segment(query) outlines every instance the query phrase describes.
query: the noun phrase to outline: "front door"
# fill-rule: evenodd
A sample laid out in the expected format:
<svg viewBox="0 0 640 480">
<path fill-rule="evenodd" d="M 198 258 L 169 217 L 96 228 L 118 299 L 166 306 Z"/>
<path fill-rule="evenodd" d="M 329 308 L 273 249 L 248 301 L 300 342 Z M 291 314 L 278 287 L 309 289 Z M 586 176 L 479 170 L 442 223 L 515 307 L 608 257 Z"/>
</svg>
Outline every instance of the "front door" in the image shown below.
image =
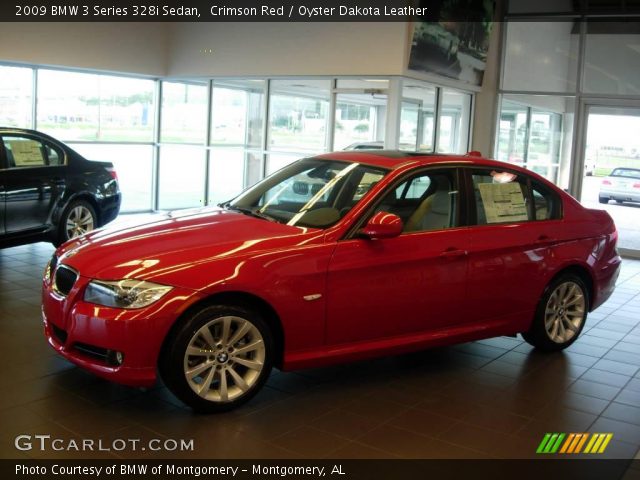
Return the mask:
<svg viewBox="0 0 640 480">
<path fill-rule="evenodd" d="M 368 216 L 380 211 L 396 214 L 404 221 L 404 233 L 395 238 L 380 240 L 351 238 L 339 241 L 329 266 L 327 293 L 327 343 L 331 345 L 388 338 L 420 332 L 454 327 L 464 321 L 468 240 L 468 229 L 458 227 L 458 200 L 457 171 L 453 169 L 428 170 L 412 176 L 391 187 Z"/>
</svg>

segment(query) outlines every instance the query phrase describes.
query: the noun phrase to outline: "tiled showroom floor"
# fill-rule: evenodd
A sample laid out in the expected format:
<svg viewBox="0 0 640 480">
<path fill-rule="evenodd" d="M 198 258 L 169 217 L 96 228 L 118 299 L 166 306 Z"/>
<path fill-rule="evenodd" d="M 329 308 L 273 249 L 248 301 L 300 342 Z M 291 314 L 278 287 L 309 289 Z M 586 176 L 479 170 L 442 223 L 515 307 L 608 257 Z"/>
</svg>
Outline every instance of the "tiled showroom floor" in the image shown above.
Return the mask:
<svg viewBox="0 0 640 480">
<path fill-rule="evenodd" d="M 128 451 L 117 454 L 122 457 L 261 458 L 441 458 L 515 458 L 532 457 L 545 432 L 614 432 L 606 457 L 633 458 L 640 444 L 640 261 L 625 260 L 616 293 L 608 303 L 590 315 L 582 337 L 565 353 L 548 355 L 535 352 L 518 338 L 499 338 L 392 358 L 294 373 L 274 373 L 265 389 L 245 407 L 231 413 L 208 416 L 194 415 L 160 385 L 147 391 L 123 387 L 97 379 L 57 357 L 43 340 L 40 316 L 40 277 L 53 248 L 45 243 L 0 250 L 0 453 L 4 458 L 45 457 L 113 457 L 113 452 L 22 452 L 15 449 L 14 440 L 17 434 L 46 434 L 63 438 L 119 439 L 142 438 L 194 439 L 195 452 L 154 454 Z"/>
</svg>

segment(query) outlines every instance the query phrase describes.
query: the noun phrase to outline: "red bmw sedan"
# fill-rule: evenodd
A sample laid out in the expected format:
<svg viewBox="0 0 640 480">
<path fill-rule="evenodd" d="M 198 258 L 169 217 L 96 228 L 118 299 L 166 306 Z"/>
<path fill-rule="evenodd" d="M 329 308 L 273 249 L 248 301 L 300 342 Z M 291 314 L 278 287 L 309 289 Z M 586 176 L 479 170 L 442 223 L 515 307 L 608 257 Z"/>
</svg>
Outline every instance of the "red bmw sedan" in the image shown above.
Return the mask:
<svg viewBox="0 0 640 480">
<path fill-rule="evenodd" d="M 44 273 L 42 311 L 46 337 L 51 346 L 68 360 L 108 380 L 135 386 L 151 386 L 159 374 L 176 396 L 197 411 L 224 411 L 246 402 L 259 391 L 273 367 L 288 370 L 322 366 L 496 336 L 522 334 L 525 340 L 543 351 L 559 351 L 577 340 L 588 314 L 612 294 L 622 261 L 616 252 L 617 231 L 607 212 L 586 209 L 570 196 L 536 174 L 516 166 L 472 156 L 450 156 L 374 151 L 333 153 L 300 160 L 284 168 L 219 207 L 170 213 L 153 223 L 120 230 L 98 230 L 63 244 L 55 253 Z"/>
</svg>

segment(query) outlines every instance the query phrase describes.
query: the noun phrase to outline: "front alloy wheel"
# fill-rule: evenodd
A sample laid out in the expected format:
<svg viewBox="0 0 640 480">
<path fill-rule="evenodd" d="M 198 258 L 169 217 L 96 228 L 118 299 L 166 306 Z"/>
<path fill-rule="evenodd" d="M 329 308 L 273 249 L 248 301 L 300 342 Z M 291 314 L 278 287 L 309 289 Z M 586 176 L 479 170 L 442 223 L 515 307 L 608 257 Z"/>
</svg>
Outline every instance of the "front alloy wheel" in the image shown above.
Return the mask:
<svg viewBox="0 0 640 480">
<path fill-rule="evenodd" d="M 189 317 L 167 341 L 160 364 L 161 375 L 169 388 L 175 395 L 196 411 L 205 412 L 226 411 L 245 402 L 255 395 L 266 380 L 272 367 L 273 341 L 269 328 L 258 314 L 240 307 L 228 306 L 208 306 Z"/>
<path fill-rule="evenodd" d="M 588 292 L 585 284 L 581 278 L 572 274 L 563 274 L 550 284 L 545 291 L 537 309 L 536 314 L 530 329 L 522 334 L 523 338 L 529 343 L 539 349 L 549 351 L 561 350 L 572 344 L 577 338 L 585 324 L 589 303 Z"/>
<path fill-rule="evenodd" d="M 265 355 L 265 346 L 263 338 L 257 327 L 247 320 L 236 316 L 226 316 L 214 319 L 204 325 L 193 335 L 185 352 L 183 364 L 184 375 L 191 389 L 203 399 L 216 402 L 228 402 L 239 398 L 257 382 L 264 367 Z"/>
</svg>

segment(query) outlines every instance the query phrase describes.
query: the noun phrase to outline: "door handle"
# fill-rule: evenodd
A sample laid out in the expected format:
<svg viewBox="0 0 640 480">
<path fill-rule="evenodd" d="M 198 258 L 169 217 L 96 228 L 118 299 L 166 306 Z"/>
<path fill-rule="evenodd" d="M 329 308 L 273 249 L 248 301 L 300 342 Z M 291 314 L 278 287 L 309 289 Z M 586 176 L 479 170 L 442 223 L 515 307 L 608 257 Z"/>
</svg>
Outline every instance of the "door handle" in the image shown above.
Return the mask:
<svg viewBox="0 0 640 480">
<path fill-rule="evenodd" d="M 465 250 L 458 249 L 454 247 L 450 247 L 443 251 L 439 256 L 442 258 L 453 258 L 465 256 L 469 253 Z"/>
<path fill-rule="evenodd" d="M 544 234 L 542 234 L 536 239 L 535 243 L 546 243 L 554 241 L 554 239 L 548 235 Z"/>
</svg>

